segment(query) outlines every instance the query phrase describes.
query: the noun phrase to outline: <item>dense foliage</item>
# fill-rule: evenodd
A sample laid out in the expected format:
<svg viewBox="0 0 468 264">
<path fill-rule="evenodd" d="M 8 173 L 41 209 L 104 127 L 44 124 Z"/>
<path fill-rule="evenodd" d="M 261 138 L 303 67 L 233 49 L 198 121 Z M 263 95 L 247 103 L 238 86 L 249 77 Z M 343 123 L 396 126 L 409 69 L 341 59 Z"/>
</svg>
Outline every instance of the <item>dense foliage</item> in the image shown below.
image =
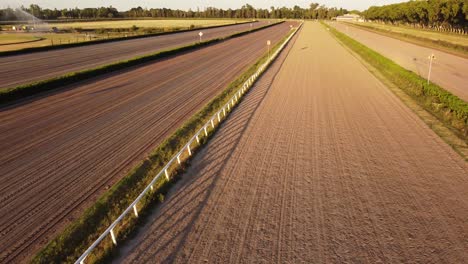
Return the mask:
<svg viewBox="0 0 468 264">
<path fill-rule="evenodd" d="M 425 1 L 413 1 L 388 5 L 378 7 L 374 6 L 363 12 L 364 18 L 371 20 L 394 24 L 407 24 L 424 28 L 433 28 L 449 30 L 462 29 L 468 30 L 468 0 L 429 0 Z"/>
<path fill-rule="evenodd" d="M 62 19 L 91 19 L 114 18 L 140 18 L 144 17 L 153 18 L 281 18 L 328 19 L 348 13 L 346 9 L 329 8 L 325 6 L 313 3 L 307 8 L 302 8 L 298 6 L 291 8 L 284 7 L 278 8 L 273 6 L 269 9 L 257 9 L 252 6 L 247 4 L 238 9 L 222 9 L 211 7 L 194 11 L 189 9 L 188 11 L 163 8 L 154 8 L 148 9 L 140 7 L 133 8 L 127 11 L 120 12 L 112 6 L 108 7 L 77 9 L 79 8 L 57 10 L 59 9 L 43 9 L 37 5 L 33 4 L 28 7 L 23 7 L 20 9 L 38 18 L 47 20 Z M 0 21 L 4 21 L 25 20 L 15 9 L 7 8 L 0 11 Z"/>
</svg>

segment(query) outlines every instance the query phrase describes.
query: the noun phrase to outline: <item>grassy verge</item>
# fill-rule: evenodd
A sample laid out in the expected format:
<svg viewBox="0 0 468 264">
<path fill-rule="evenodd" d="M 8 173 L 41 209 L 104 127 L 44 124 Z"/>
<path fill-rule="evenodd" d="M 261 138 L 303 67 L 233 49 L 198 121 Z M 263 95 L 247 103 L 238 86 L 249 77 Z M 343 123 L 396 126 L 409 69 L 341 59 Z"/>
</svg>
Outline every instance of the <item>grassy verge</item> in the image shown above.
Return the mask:
<svg viewBox="0 0 468 264">
<path fill-rule="evenodd" d="M 60 49 L 76 47 L 105 43 L 133 39 L 145 38 L 170 34 L 186 32 L 197 30 L 200 30 L 200 27 L 194 27 L 196 28 L 180 29 L 171 31 L 140 35 L 103 39 L 87 41 L 71 43 L 67 43 L 55 45 L 51 45 L 38 47 L 34 47 L 26 48 L 18 50 L 4 51 L 0 52 L 0 57 L 6 56 L 19 55 L 36 52 L 53 50 Z M 252 23 L 249 21 L 231 24 L 211 26 L 205 27 L 201 27 L 203 29 L 207 29 L 230 26 L 248 23 Z"/>
<path fill-rule="evenodd" d="M 266 54 L 228 86 L 224 91 L 219 94 L 175 132 L 156 148 L 149 157 L 137 166 L 126 176 L 105 193 L 95 204 L 85 211 L 83 215 L 69 226 L 33 258 L 32 263 L 65 263 L 74 262 L 99 236 L 132 202 L 164 166 L 209 119 L 215 113 L 237 92 L 239 88 L 266 60 L 269 55 Z M 164 200 L 164 196 L 175 181 L 183 168 L 171 168 L 170 173 L 176 176 L 170 182 L 163 178 L 155 184 L 153 193 L 145 197 L 139 204 L 140 217 L 127 217 L 114 230 L 118 241 L 121 241 L 131 235 L 144 219 L 148 208 Z M 86 263 L 108 261 L 116 252 L 115 247 L 112 243 L 110 237 L 101 242 L 96 250 L 86 259 Z M 271 50 L 275 51 L 288 36 L 286 36 Z M 181 157 L 187 160 L 189 157 Z"/>
<path fill-rule="evenodd" d="M 220 42 L 229 39 L 241 36 L 276 25 L 283 22 L 277 22 L 261 27 L 246 31 L 233 34 L 229 36 L 192 44 L 168 50 L 161 51 L 150 55 L 146 55 L 123 61 L 102 66 L 95 68 L 67 74 L 46 80 L 33 83 L 0 90 L 0 104 L 9 103 L 19 99 L 46 91 L 57 89 L 76 82 L 96 77 L 97 76 L 142 64 L 158 59 L 178 54 L 182 52 L 188 51 Z"/>
<path fill-rule="evenodd" d="M 381 77 L 385 78 L 393 87 L 397 87 L 415 102 L 420 107 L 429 113 L 446 126 L 465 146 L 468 141 L 468 104 L 461 99 L 433 83 L 427 84 L 426 80 L 414 73 L 405 69 L 394 62 L 355 40 L 327 25 L 322 24 L 331 30 L 329 31 L 344 45 L 360 57 L 365 62 L 375 69 Z M 450 144 L 458 153 L 462 154 L 460 150 L 454 144 Z M 425 121 L 430 120 L 429 116 Z M 423 114 L 418 114 L 421 118 Z M 466 159 L 466 155 L 462 156 Z"/>
<path fill-rule="evenodd" d="M 376 33 L 394 38 L 408 42 L 418 45 L 436 49 L 450 53 L 461 57 L 468 58 L 468 46 L 458 44 L 442 40 L 437 40 L 400 32 L 391 31 L 367 25 L 351 23 L 345 23 L 348 25 L 352 26 Z"/>
</svg>

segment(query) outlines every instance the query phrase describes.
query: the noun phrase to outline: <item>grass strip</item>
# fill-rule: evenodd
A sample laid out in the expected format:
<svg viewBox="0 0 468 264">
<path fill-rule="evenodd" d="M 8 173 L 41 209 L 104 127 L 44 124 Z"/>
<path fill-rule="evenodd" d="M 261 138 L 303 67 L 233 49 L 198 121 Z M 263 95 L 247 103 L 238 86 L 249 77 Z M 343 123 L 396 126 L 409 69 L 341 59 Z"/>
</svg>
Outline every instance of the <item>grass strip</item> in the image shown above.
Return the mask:
<svg viewBox="0 0 468 264">
<path fill-rule="evenodd" d="M 67 74 L 46 80 L 35 82 L 30 84 L 22 85 L 10 88 L 0 89 L 0 105 L 8 103 L 33 95 L 43 92 L 61 88 L 65 86 L 101 75 L 139 65 L 159 59 L 175 55 L 180 53 L 197 49 L 206 46 L 221 42 L 229 39 L 238 37 L 276 25 L 285 21 L 281 21 L 250 30 L 236 33 L 228 36 L 195 43 L 172 49 L 160 51 L 152 54 L 141 56 L 127 60 L 114 63 L 94 68 Z"/>
<path fill-rule="evenodd" d="M 400 32 L 397 32 L 373 27 L 369 25 L 358 24 L 350 23 L 345 23 L 348 25 L 379 34 L 390 37 L 409 42 L 414 44 L 431 48 L 437 49 L 456 55 L 466 58 L 468 58 L 468 46 L 466 46 L 442 40 L 437 40 Z"/>
<path fill-rule="evenodd" d="M 420 105 L 424 109 L 436 117 L 455 133 L 461 139 L 466 142 L 468 141 L 468 105 L 466 102 L 437 85 L 433 83 L 427 84 L 426 80 L 415 73 L 405 69 L 394 62 L 355 40 L 322 22 L 339 41 L 350 49 L 377 70 L 388 80 L 397 87 L 402 90 Z"/>
<path fill-rule="evenodd" d="M 0 57 L 8 56 L 19 55 L 37 52 L 54 50 L 61 49 L 77 47 L 85 46 L 104 43 L 135 39 L 145 38 L 158 36 L 179 33 L 194 31 L 202 29 L 208 29 L 238 25 L 248 23 L 253 23 L 250 21 L 241 22 L 232 24 L 222 25 L 209 26 L 205 27 L 198 27 L 186 29 L 178 30 L 174 30 L 149 34 L 121 37 L 105 39 L 94 40 L 74 43 L 67 43 L 55 45 L 51 45 L 39 47 L 33 47 L 21 49 L 17 50 L 5 51 L 0 52 Z"/>
<path fill-rule="evenodd" d="M 16 45 L 20 44 L 24 44 L 29 43 L 41 41 L 46 39 L 42 37 L 36 37 L 35 39 L 26 41 L 19 42 L 15 42 L 0 44 L 0 46 Z"/>
<path fill-rule="evenodd" d="M 134 200 L 164 166 L 216 112 L 233 96 L 244 83 L 268 58 L 268 54 L 264 54 L 259 60 L 234 81 L 222 92 L 213 99 L 162 143 L 142 162 L 138 165 L 126 176 L 100 197 L 96 203 L 86 210 L 82 216 L 71 224 L 53 240 L 47 245 L 32 259 L 32 263 L 73 263 L 99 236 Z M 164 196 L 180 175 L 185 168 L 181 168 L 172 168 L 171 175 L 177 174 L 172 181 L 168 181 L 163 177 L 154 187 L 154 192 L 143 199 L 139 204 L 140 217 L 126 217 L 114 231 L 119 242 L 133 234 L 148 213 L 147 209 L 164 200 Z M 86 259 L 86 263 L 102 262 L 110 259 L 116 254 L 116 249 L 110 238 L 102 242 L 97 249 Z M 279 48 L 292 31 L 273 47 L 272 52 Z"/>
</svg>

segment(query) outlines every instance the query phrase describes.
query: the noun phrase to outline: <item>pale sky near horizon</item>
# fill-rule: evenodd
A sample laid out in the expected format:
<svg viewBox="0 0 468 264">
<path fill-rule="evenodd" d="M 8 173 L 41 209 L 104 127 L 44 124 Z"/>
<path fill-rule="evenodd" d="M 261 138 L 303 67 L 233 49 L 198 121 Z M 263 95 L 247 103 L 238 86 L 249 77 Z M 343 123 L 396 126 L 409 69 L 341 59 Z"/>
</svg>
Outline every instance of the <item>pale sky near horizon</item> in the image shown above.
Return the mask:
<svg viewBox="0 0 468 264">
<path fill-rule="evenodd" d="M 226 9 L 230 8 L 234 9 L 239 8 L 247 2 L 256 8 L 270 8 L 270 6 L 280 7 L 284 6 L 289 7 L 296 5 L 303 7 L 308 7 L 310 3 L 315 2 L 326 5 L 328 7 L 341 7 L 350 10 L 355 9 L 360 10 L 364 10 L 371 6 L 375 5 L 379 6 L 399 2 L 403 2 L 404 0 L 317 0 L 278 0 L 274 1 L 262 0 L 177 0 L 89 0 L 19 0 L 0 0 L 0 8 L 13 7 L 11 8 L 22 6 L 20 5 L 28 6 L 33 3 L 45 8 L 55 8 L 59 9 L 76 7 L 80 8 L 91 7 L 111 6 L 115 7 L 120 11 L 125 11 L 131 8 L 140 6 L 144 8 L 160 8 L 164 7 L 174 9 L 188 10 L 190 8 L 195 11 L 198 6 L 201 10 L 205 7 L 214 7 Z"/>
</svg>

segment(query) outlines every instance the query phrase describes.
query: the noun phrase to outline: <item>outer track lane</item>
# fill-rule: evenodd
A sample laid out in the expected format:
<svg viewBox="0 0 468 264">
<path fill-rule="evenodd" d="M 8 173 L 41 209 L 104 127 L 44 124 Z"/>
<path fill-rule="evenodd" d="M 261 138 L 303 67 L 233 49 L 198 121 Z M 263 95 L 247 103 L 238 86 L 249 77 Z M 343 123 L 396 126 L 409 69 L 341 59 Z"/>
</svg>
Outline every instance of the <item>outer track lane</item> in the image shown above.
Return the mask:
<svg viewBox="0 0 468 264">
<path fill-rule="evenodd" d="M 91 68 L 131 58 L 156 52 L 160 50 L 173 48 L 190 44 L 198 41 L 198 31 L 193 31 L 152 37 L 98 44 L 94 45 L 33 53 L 13 56 L 0 57 L 0 88 L 12 87 L 17 85 L 24 84 L 59 76 L 68 73 Z M 204 32 L 203 40 L 207 40 L 230 35 L 234 33 L 248 30 L 251 28 L 249 23 L 246 24 L 234 25 L 208 29 L 199 29 Z M 253 28 L 264 26 L 267 22 L 253 23 Z"/>
<path fill-rule="evenodd" d="M 133 241 L 128 242 L 117 262 L 130 263 L 430 263 L 464 263 L 468 257 L 468 164 L 446 144 L 318 23 L 307 22 L 283 63 L 275 65 L 261 78 L 203 150 L 197 154 L 188 170 Z"/>
<path fill-rule="evenodd" d="M 429 66 L 429 61 L 428 57 L 434 52 L 436 59 L 433 64 L 431 80 L 450 92 L 458 96 L 463 100 L 468 101 L 468 59 L 460 57 L 440 51 L 420 46 L 357 28 L 340 23 L 333 23 L 332 25 L 337 29 L 386 57 L 392 60 L 401 66 L 416 73 L 422 77 L 427 79 Z"/>
<path fill-rule="evenodd" d="M 279 25 L 189 53 L 131 70 L 108 75 L 61 92 L 38 98 L 31 102 L 0 109 L 0 174 L 2 178 L 0 191 L 0 262 L 22 261 L 49 240 L 73 218 L 77 216 L 113 183 L 126 173 L 130 168 L 219 92 L 231 81 L 266 51 L 266 40 L 271 39 L 275 44 L 290 30 L 289 23 Z"/>
</svg>

